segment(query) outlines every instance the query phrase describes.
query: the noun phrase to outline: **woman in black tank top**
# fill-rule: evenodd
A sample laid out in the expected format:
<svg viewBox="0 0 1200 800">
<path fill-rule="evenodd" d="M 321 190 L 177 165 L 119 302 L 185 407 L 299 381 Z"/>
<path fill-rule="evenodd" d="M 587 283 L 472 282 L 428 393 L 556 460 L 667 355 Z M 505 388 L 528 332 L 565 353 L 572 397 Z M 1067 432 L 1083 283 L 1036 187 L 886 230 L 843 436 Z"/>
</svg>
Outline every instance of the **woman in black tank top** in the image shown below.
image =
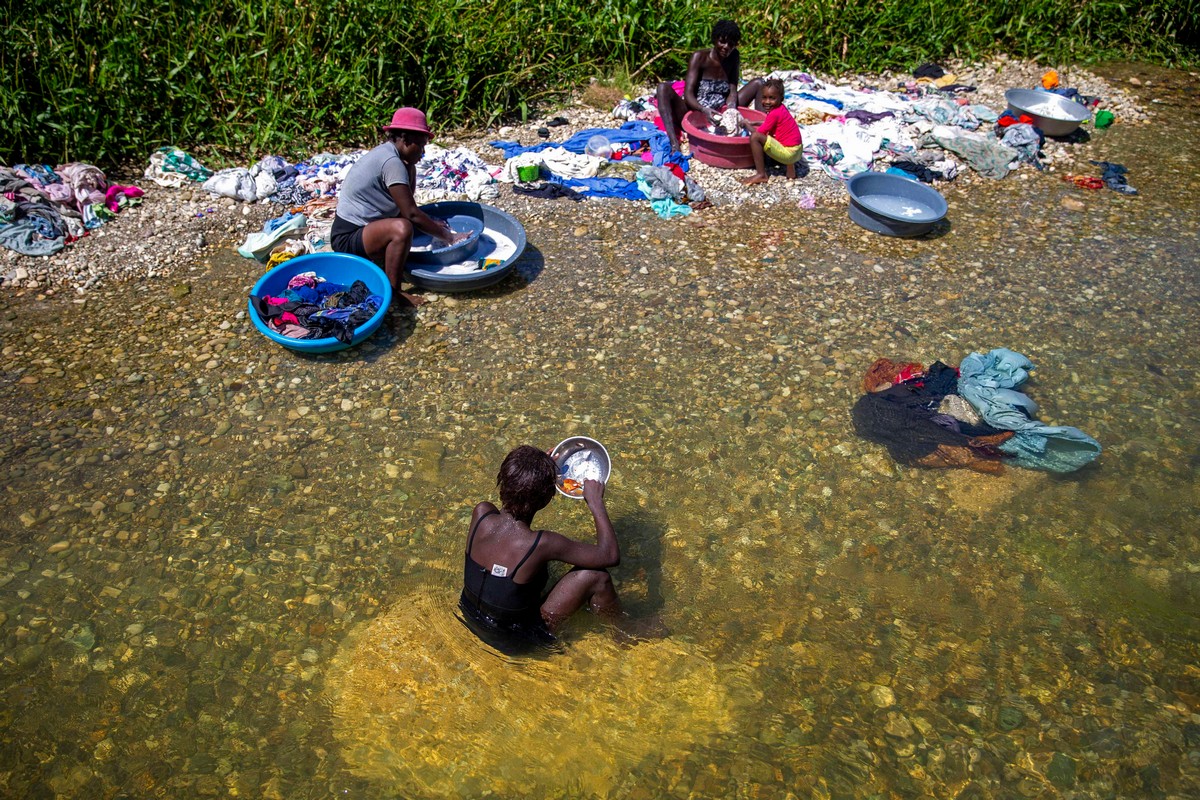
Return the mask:
<svg viewBox="0 0 1200 800">
<path fill-rule="evenodd" d="M 621 612 L 620 602 L 606 568 L 620 564 L 620 548 L 603 502 L 604 483 L 586 480 L 583 494 L 596 526 L 596 544 L 578 542 L 549 530 L 532 531 L 533 516 L 554 498 L 557 468 L 551 456 L 535 447 L 524 444 L 507 454 L 497 478 L 502 506 L 499 510 L 486 500 L 474 508 L 464 559 L 464 579 L 460 605 L 465 623 L 482 639 L 508 652 L 530 645 L 554 643 L 554 629 L 581 607 L 615 619 Z M 574 567 L 547 592 L 548 563 L 559 560 Z"/>
</svg>

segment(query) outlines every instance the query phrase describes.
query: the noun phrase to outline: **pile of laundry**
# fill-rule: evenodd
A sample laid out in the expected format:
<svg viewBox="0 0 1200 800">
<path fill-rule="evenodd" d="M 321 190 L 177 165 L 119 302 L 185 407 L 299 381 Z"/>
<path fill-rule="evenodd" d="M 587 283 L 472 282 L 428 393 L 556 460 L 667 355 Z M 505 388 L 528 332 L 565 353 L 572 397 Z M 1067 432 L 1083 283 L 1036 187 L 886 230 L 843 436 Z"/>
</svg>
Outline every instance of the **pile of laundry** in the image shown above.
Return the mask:
<svg viewBox="0 0 1200 800">
<path fill-rule="evenodd" d="M 518 184 L 513 191 L 524 194 L 548 197 L 567 196 L 612 197 L 638 201 L 649 200 L 659 215 L 664 217 L 684 214 L 707 201 L 701 187 L 688 177 L 689 159 L 672 149 L 665 133 L 649 121 L 631 120 L 617 128 L 592 128 L 581 131 L 560 144 L 545 142 L 530 146 L 504 141 L 494 141 L 490 144 L 503 152 L 506 160 L 496 179 L 502 182 Z M 638 170 L 631 178 L 600 176 L 601 171 L 614 162 L 632 163 Z M 531 186 L 520 181 L 520 168 L 537 165 L 539 180 Z"/>
<path fill-rule="evenodd" d="M 1025 356 L 1003 347 L 984 354 L 971 353 L 955 369 L 939 361 L 926 368 L 921 363 L 879 359 L 868 369 L 863 382 L 864 395 L 854 405 L 851 418 L 859 436 L 885 446 L 896 461 L 907 465 L 936 468 L 963 467 L 986 473 L 1001 473 L 1004 463 L 1059 473 L 1071 472 L 1095 460 L 1101 452 L 1100 443 L 1074 427 L 1046 425 L 1035 418 L 1039 407 L 1028 396 L 1017 390 L 1027 380 L 1033 365 Z"/>
<path fill-rule="evenodd" d="M 112 219 L 126 207 L 139 203 L 144 193 L 139 187 L 111 184 L 100 169 L 90 164 L 73 162 L 52 168 L 48 165 L 15 164 L 12 168 L 0 167 L 0 245 L 25 255 L 38 256 L 55 253 Z"/>
<path fill-rule="evenodd" d="M 333 337 L 344 343 L 350 343 L 355 329 L 371 319 L 383 304 L 382 296 L 372 294 L 364 282 L 357 280 L 349 287 L 327 281 L 312 271 L 295 275 L 279 296 L 252 296 L 252 301 L 262 320 L 273 330 L 284 336 L 297 339 L 313 339 Z"/>
<path fill-rule="evenodd" d="M 925 182 L 954 180 L 963 162 L 984 176 L 1001 179 L 1023 162 L 1041 167 L 1039 156 L 1044 137 L 1029 119 L 1006 119 L 984 104 L 971 102 L 969 96 L 976 88 L 956 82 L 957 77 L 935 64 L 923 64 L 914 71 L 914 79 L 902 82 L 893 90 L 828 85 L 810 74 L 794 70 L 777 70 L 764 77 L 784 81 L 784 104 L 800 124 L 806 159 L 839 181 L 868 170 L 900 172 Z M 619 101 L 611 113 L 617 119 L 656 121 L 658 116 L 653 95 Z M 1057 74 L 1047 73 L 1037 90 L 1059 94 L 1094 109 L 1101 99 L 1080 95 L 1077 90 L 1060 86 Z M 1101 110 L 1096 115 L 1097 128 L 1112 123 L 1112 114 Z M 682 82 L 677 82 L 675 90 L 682 94 Z"/>
</svg>

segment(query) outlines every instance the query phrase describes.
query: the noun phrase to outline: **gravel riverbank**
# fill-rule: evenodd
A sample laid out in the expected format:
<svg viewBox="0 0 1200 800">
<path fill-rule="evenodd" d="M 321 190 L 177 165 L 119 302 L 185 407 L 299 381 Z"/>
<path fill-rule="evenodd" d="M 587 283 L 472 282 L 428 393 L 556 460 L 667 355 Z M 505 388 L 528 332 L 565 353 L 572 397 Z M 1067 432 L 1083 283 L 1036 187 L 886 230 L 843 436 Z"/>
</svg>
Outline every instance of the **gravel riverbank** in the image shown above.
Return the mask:
<svg viewBox="0 0 1200 800">
<path fill-rule="evenodd" d="M 0 251 L 0 291 L 18 292 L 31 291 L 49 296 L 64 292 L 81 296 L 100 282 L 168 278 L 183 273 L 215 251 L 234 247 L 266 220 L 279 215 L 282 207 L 270 201 L 248 204 L 208 195 L 197 186 L 180 189 L 162 189 L 143 179 L 137 183 L 147 191 L 143 202 L 82 240 L 49 257 L 30 257 L 6 250 Z M 737 182 L 744 172 L 713 168 L 692 159 L 693 177 L 703 186 L 714 204 L 766 208 L 785 204 L 794 206 L 807 194 L 819 204 L 843 203 L 844 188 L 816 167 L 793 182 L 776 175 L 767 185 L 748 188 Z M 563 141 L 584 128 L 619 126 L 607 109 L 592 108 L 578 98 L 528 124 L 438 136 L 439 145 L 472 147 L 486 162 L 503 163 L 489 142 L 502 136 L 529 145 L 541 141 L 537 132 L 551 117 L 564 116 L 569 124 L 551 128 L 550 141 Z M 1004 91 L 1014 86 L 1035 86 L 1049 66 L 1001 57 L 971 65 L 952 61 L 945 67 L 958 76 L 959 82 L 978 87 L 971 100 L 1000 110 L 1005 106 Z M 1083 68 L 1057 67 L 1064 85 L 1103 98 L 1103 107 L 1115 112 L 1119 125 L 1149 124 L 1153 111 L 1133 94 L 1143 83 L 1137 77 L 1120 85 Z M 1048 140 L 1044 151 L 1050 171 L 1083 167 L 1095 149 L 1091 144 L 1074 145 Z M 827 82 L 862 87 L 893 88 L 910 76 L 887 72 L 876 75 L 818 76 Z M 961 192 L 988 180 L 965 168 L 953 183 L 938 185 L 945 192 Z M 519 208 L 509 187 L 502 185 L 500 207 Z M 587 204 L 628 202 L 617 200 L 588 200 Z M 1015 175 L 1027 174 L 1033 169 L 1025 165 Z M 247 155 L 246 164 L 263 154 Z M 586 204 L 578 212 L 581 218 L 587 215 Z"/>
</svg>

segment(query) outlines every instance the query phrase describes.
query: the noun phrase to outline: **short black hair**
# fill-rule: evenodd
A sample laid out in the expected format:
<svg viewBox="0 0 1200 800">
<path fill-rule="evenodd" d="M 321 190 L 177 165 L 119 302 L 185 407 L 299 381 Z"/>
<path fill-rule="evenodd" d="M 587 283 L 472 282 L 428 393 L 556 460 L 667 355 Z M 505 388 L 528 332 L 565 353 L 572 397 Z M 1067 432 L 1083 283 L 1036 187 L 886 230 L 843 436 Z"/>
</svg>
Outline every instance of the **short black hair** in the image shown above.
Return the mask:
<svg viewBox="0 0 1200 800">
<path fill-rule="evenodd" d="M 740 43 L 740 29 L 736 22 L 727 19 L 723 19 L 716 22 L 713 28 L 712 35 L 712 39 L 714 43 L 719 39 L 724 39 L 730 42 L 731 45 L 736 46 Z"/>
<path fill-rule="evenodd" d="M 769 88 L 774 89 L 779 93 L 781 100 L 785 94 L 785 89 L 783 81 L 777 78 L 772 78 L 765 81 L 762 88 L 764 91 Z"/>
<path fill-rule="evenodd" d="M 497 483 L 503 508 L 517 518 L 527 518 L 546 506 L 554 496 L 558 469 L 555 462 L 548 453 L 531 445 L 521 445 L 511 451 L 504 460 L 497 476 Z"/>
</svg>

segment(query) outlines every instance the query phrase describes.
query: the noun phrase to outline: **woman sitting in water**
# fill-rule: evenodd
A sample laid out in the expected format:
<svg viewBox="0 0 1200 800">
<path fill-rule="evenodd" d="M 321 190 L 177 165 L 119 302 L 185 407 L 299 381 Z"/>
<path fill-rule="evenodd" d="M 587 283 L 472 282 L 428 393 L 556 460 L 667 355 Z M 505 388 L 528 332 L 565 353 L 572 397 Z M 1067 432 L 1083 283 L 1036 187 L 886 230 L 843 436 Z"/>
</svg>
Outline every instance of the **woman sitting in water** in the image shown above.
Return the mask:
<svg viewBox="0 0 1200 800">
<path fill-rule="evenodd" d="M 512 450 L 503 461 L 497 479 L 503 509 L 484 500 L 474 508 L 465 551 L 464 586 L 459 604 L 469 627 L 482 638 L 501 647 L 554 643 L 554 632 L 561 623 L 583 606 L 615 622 L 621 614 L 621 604 L 606 568 L 620 564 L 620 549 L 604 503 L 604 484 L 594 480 L 584 481 L 583 494 L 596 526 L 596 545 L 576 541 L 551 531 L 530 529 L 535 514 L 554 499 L 558 467 L 547 453 L 527 444 Z M 574 566 L 546 593 L 549 563 L 554 560 Z"/>
<path fill-rule="evenodd" d="M 336 215 L 329 235 L 333 251 L 353 254 L 374 261 L 383 268 L 395 292 L 414 305 L 422 301 L 399 290 L 400 281 L 411 247 L 415 227 L 450 245 L 466 237 L 468 233 L 455 234 L 445 221 L 431 217 L 417 206 L 413 196 L 416 181 L 415 166 L 421 160 L 432 133 L 428 126 L 425 114 L 416 108 L 404 107 L 396 111 L 390 124 L 382 128 L 388 139 L 362 156 L 349 170 L 340 188 Z"/>
<path fill-rule="evenodd" d="M 690 111 L 701 111 L 711 124 L 717 125 L 722 109 L 748 105 L 753 101 L 758 109 L 761 79 L 754 79 L 739 91 L 737 87 L 740 76 L 740 55 L 737 47 L 740 40 L 740 31 L 736 23 L 729 20 L 720 20 L 713 26 L 711 49 L 694 52 L 690 59 L 685 81 L 685 90 L 682 99 L 675 91 L 671 83 L 660 83 L 656 92 L 657 106 L 672 147 L 677 152 L 680 148 L 680 135 L 683 116 Z"/>
</svg>

